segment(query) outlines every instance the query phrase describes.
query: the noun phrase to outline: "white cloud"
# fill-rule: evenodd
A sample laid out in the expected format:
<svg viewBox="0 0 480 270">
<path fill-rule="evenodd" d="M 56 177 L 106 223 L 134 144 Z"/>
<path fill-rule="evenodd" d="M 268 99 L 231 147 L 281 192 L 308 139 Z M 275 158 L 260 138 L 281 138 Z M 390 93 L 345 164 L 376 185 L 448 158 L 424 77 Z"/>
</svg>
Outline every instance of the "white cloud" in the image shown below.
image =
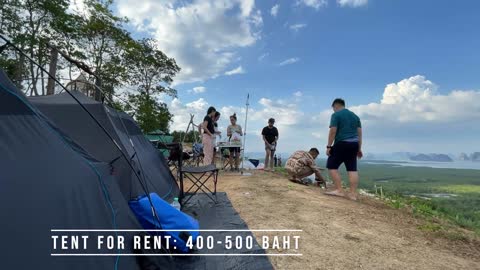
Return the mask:
<svg viewBox="0 0 480 270">
<path fill-rule="evenodd" d="M 271 8 L 270 13 L 273 17 L 276 17 L 278 15 L 279 7 L 281 7 L 277 4 L 275 5 Z"/>
<path fill-rule="evenodd" d="M 202 119 L 206 114 L 209 104 L 205 99 L 201 98 L 189 103 L 183 104 L 177 97 L 170 102 L 169 110 L 173 115 L 173 121 L 170 128 L 172 130 L 186 130 L 187 127 L 190 120 L 190 114 L 196 115 L 195 116 L 194 120 L 195 124 L 201 123 Z"/>
<path fill-rule="evenodd" d="M 175 58 L 182 70 L 175 79 L 176 84 L 188 82 L 204 81 L 218 76 L 224 73 L 227 67 L 239 59 L 236 53 L 239 48 L 251 46 L 259 39 L 263 21 L 261 11 L 256 9 L 254 0 L 195 0 L 191 2 L 170 0 L 166 1 L 146 0 L 142 1 L 128 0 L 117 0 L 117 6 L 119 15 L 128 17 L 133 25 L 139 30 L 146 31 L 158 40 L 159 48 L 169 56 Z"/>
<path fill-rule="evenodd" d="M 304 28 L 308 25 L 307 24 L 303 24 L 304 23 L 300 24 L 294 24 L 289 26 L 290 30 L 297 32 L 303 28 Z"/>
<path fill-rule="evenodd" d="M 317 10 L 321 9 L 320 8 L 328 5 L 328 1 L 326 0 L 297 0 L 296 3 L 297 6 L 301 6 L 301 5 L 313 8 Z"/>
<path fill-rule="evenodd" d="M 337 0 L 337 2 L 340 6 L 345 7 L 358 7 L 363 6 L 368 4 L 368 0 Z"/>
<path fill-rule="evenodd" d="M 298 91 L 294 93 L 294 96 L 298 98 L 302 97 L 303 95 L 304 94 L 300 91 Z"/>
<path fill-rule="evenodd" d="M 301 60 L 297 57 L 293 57 L 295 58 L 290 58 L 285 60 L 280 63 L 279 62 L 279 66 L 283 66 L 293 64 Z"/>
<path fill-rule="evenodd" d="M 191 93 L 192 93 L 192 92 L 196 94 L 203 93 L 207 92 L 206 91 L 206 87 L 200 86 L 196 87 L 192 88 L 194 89 L 187 91 Z"/>
<path fill-rule="evenodd" d="M 258 60 L 261 61 L 270 55 L 268 54 L 270 53 L 265 53 L 261 55 L 258 57 Z"/>
<path fill-rule="evenodd" d="M 245 71 L 242 66 L 239 66 L 236 68 L 225 72 L 224 74 L 228 76 L 239 74 L 244 74 L 245 72 Z"/>
<path fill-rule="evenodd" d="M 436 85 L 422 76 L 418 75 L 403 80 L 397 83 L 388 84 L 384 91 L 382 100 L 378 103 L 373 103 L 353 107 L 360 115 L 365 117 L 369 121 L 374 120 L 378 123 L 383 122 L 398 123 L 451 123 L 457 121 L 463 122 L 468 119 L 480 119 L 480 105 L 477 101 L 480 97 L 480 92 L 474 91 L 453 91 L 446 95 L 438 94 Z"/>
</svg>

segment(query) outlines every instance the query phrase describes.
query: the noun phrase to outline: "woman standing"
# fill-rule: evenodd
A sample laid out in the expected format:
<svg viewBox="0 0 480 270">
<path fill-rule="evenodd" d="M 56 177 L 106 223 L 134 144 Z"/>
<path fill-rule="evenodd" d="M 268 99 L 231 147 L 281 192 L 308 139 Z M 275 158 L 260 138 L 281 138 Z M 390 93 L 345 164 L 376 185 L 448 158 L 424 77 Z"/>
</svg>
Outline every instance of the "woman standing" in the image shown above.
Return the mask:
<svg viewBox="0 0 480 270">
<path fill-rule="evenodd" d="M 215 134 L 214 122 L 213 119 L 217 110 L 213 107 L 210 107 L 207 111 L 207 115 L 206 115 L 202 124 L 203 131 L 202 140 L 204 156 L 204 165 L 209 165 L 213 163 L 214 154 L 214 150 L 213 141 Z"/>
<path fill-rule="evenodd" d="M 235 113 L 230 117 L 231 126 L 230 124 L 227 128 L 227 135 L 229 138 L 230 143 L 236 145 L 241 145 L 241 137 L 243 136 L 242 127 L 239 125 L 237 125 L 237 117 Z M 233 147 L 229 148 L 230 152 L 230 156 L 229 157 L 231 170 L 238 170 L 239 166 L 240 156 L 240 147 Z M 233 158 L 235 155 L 235 162 L 233 162 Z"/>
<path fill-rule="evenodd" d="M 221 113 L 217 111 L 214 116 L 213 119 L 215 133 L 214 134 L 212 143 L 213 147 L 213 163 L 215 163 L 215 160 L 217 152 L 217 135 L 221 140 L 221 132 L 219 131 L 218 122 L 220 118 Z"/>
</svg>

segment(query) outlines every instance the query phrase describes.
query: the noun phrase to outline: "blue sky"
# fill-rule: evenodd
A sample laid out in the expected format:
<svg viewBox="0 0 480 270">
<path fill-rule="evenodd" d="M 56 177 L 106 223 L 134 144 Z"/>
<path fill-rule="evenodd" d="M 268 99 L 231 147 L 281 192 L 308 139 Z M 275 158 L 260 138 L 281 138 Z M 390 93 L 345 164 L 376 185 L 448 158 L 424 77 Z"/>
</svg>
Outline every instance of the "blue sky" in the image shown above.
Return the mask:
<svg viewBox="0 0 480 270">
<path fill-rule="evenodd" d="M 261 151 L 260 130 L 269 116 L 276 117 L 281 135 L 279 147 L 283 152 L 314 146 L 325 148 L 331 101 L 338 96 L 346 99 L 348 106 L 365 120 L 365 150 L 372 152 L 405 151 L 446 152 L 480 151 L 478 140 L 480 117 L 480 105 L 476 104 L 480 95 L 480 34 L 479 1 L 387 0 L 306 0 L 284 1 L 226 0 L 184 1 L 174 0 L 154 1 L 117 0 L 115 9 L 120 15 L 130 17 L 130 28 L 136 36 L 151 36 L 158 39 L 160 48 L 170 56 L 175 58 L 183 70 L 174 83 L 180 94 L 176 100 L 165 99 L 175 115 L 172 129 L 184 129 L 188 121 L 188 113 L 195 113 L 199 121 L 208 105 L 214 105 L 226 115 L 237 112 L 243 125 L 245 97 L 250 92 L 252 108 L 249 124 L 248 148 L 252 151 Z M 220 127 L 224 127 L 228 124 L 225 116 Z"/>
</svg>

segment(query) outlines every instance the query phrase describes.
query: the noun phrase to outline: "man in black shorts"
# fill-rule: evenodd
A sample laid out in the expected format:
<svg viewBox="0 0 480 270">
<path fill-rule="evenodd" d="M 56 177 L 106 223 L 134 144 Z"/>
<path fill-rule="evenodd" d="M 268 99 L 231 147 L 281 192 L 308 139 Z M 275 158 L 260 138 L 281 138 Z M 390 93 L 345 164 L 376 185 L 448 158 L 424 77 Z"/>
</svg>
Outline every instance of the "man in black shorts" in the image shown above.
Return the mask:
<svg viewBox="0 0 480 270">
<path fill-rule="evenodd" d="M 326 192 L 327 195 L 341 196 L 345 195 L 342 188 L 342 181 L 338 169 L 342 163 L 345 164 L 350 183 L 350 192 L 346 195 L 353 200 L 357 200 L 357 189 L 359 178 L 357 168 L 357 159 L 363 156 L 361 149 L 362 143 L 362 131 L 360 118 L 357 115 L 345 108 L 345 101 L 342 99 L 335 99 L 332 104 L 334 112 L 331 117 L 329 134 L 326 154 L 328 155 L 327 168 L 336 188 L 332 191 Z"/>
</svg>

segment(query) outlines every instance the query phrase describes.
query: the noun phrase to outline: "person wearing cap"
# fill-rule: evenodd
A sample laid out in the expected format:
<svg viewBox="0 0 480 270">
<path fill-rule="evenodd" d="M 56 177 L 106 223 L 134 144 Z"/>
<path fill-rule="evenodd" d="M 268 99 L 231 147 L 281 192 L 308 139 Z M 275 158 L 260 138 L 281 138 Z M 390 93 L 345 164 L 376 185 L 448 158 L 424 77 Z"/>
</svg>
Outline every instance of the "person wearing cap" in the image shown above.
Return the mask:
<svg viewBox="0 0 480 270">
<path fill-rule="evenodd" d="M 345 196 L 342 186 L 342 181 L 338 169 L 341 164 L 345 164 L 350 184 L 350 192 L 345 195 L 352 200 L 357 200 L 357 189 L 359 178 L 357 168 L 357 159 L 362 158 L 362 128 L 360 119 L 356 114 L 345 108 L 345 100 L 337 98 L 332 102 L 332 108 L 334 112 L 331 117 L 329 133 L 326 153 L 328 157 L 327 163 L 327 167 L 334 183 L 335 189 L 324 194 L 328 195 L 341 196 Z"/>
<path fill-rule="evenodd" d="M 279 138 L 279 134 L 278 129 L 274 126 L 275 122 L 275 119 L 271 118 L 268 120 L 268 124 L 267 126 L 263 128 L 262 132 L 263 140 L 265 144 L 266 157 L 265 158 L 265 171 L 270 171 L 268 170 L 274 171 L 273 163 L 274 161 L 274 155 L 276 150 L 278 138 Z"/>
</svg>

